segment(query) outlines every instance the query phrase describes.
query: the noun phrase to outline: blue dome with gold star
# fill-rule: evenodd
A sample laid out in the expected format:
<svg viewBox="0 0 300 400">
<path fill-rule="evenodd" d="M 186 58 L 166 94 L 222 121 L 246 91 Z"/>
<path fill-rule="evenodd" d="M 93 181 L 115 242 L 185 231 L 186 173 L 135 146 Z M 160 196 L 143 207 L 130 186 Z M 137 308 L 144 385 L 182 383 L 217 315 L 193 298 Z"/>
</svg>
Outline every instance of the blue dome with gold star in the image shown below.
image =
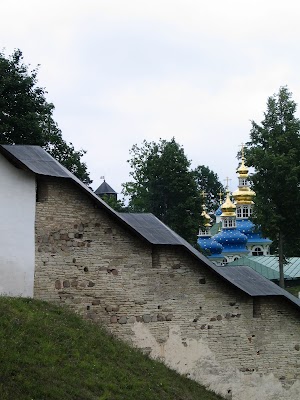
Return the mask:
<svg viewBox="0 0 300 400">
<path fill-rule="evenodd" d="M 237 219 L 236 222 L 236 226 L 238 230 L 247 236 L 252 234 L 254 232 L 255 226 L 253 222 L 247 218 L 243 219 Z"/>
<path fill-rule="evenodd" d="M 205 236 L 207 237 L 199 237 L 197 241 L 197 242 L 201 248 L 201 249 L 205 250 L 212 256 L 218 255 L 222 253 L 223 249 L 222 245 L 209 236 Z"/>
<path fill-rule="evenodd" d="M 223 253 L 231 253 L 235 252 L 240 253 L 247 253 L 249 252 L 246 247 L 247 240 L 247 236 L 242 233 L 237 229 L 233 228 L 229 229 L 224 229 L 212 238 L 223 246 Z"/>
</svg>

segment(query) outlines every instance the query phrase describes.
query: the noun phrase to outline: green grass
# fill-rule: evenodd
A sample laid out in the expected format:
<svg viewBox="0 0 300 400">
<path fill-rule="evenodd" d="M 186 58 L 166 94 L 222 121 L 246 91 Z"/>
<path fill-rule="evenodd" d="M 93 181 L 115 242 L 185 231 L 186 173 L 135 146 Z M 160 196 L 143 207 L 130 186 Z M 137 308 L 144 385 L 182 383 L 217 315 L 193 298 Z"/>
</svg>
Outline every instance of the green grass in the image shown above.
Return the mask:
<svg viewBox="0 0 300 400">
<path fill-rule="evenodd" d="M 286 287 L 286 290 L 298 298 L 298 294 L 300 291 L 300 285 L 296 286 L 290 287 Z"/>
<path fill-rule="evenodd" d="M 216 400 L 222 398 L 206 390 L 201 386 L 167 368 L 161 363 L 151 360 L 138 351 L 113 338 L 94 324 L 84 321 L 76 315 L 62 308 L 47 303 L 29 299 L 2 298 L 0 302 L 0 400 L 134 400 L 172 400 Z"/>
</svg>

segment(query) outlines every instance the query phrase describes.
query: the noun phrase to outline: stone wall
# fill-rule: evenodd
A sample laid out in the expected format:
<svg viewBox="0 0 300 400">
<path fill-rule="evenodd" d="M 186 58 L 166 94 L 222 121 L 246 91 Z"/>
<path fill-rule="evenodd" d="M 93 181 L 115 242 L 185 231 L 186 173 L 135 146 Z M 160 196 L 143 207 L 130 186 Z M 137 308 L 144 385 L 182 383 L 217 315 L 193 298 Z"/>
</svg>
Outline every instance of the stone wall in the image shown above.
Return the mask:
<svg viewBox="0 0 300 400">
<path fill-rule="evenodd" d="M 69 181 L 56 179 L 47 179 L 38 183 L 41 195 L 36 209 L 36 258 L 35 297 L 67 305 L 85 317 L 104 324 L 115 335 L 141 348 L 153 357 L 159 358 L 170 366 L 230 398 L 242 400 L 261 399 L 298 399 L 300 391 L 300 312 L 285 300 L 272 297 L 253 299 L 213 274 L 205 265 L 178 246 L 152 246 L 115 221 L 106 211 L 94 205 L 92 200 Z"/>
</svg>

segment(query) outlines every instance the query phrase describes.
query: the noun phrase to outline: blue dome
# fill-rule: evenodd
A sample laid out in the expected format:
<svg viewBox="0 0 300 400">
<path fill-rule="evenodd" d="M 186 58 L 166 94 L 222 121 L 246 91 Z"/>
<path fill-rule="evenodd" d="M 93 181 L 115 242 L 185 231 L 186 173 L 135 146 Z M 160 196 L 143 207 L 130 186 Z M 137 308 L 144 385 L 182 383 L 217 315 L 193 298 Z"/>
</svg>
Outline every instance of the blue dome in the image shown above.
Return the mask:
<svg viewBox="0 0 300 400">
<path fill-rule="evenodd" d="M 222 213 L 221 206 L 216 210 L 215 215 L 216 216 L 221 216 Z"/>
<path fill-rule="evenodd" d="M 236 227 L 239 231 L 247 236 L 253 233 L 255 226 L 251 220 L 247 219 L 239 219 L 241 220 L 236 220 Z"/>
<path fill-rule="evenodd" d="M 248 243 L 263 244 L 270 244 L 273 242 L 270 239 L 262 237 L 260 232 L 254 232 L 248 235 Z"/>
<path fill-rule="evenodd" d="M 213 236 L 214 241 L 215 240 L 223 246 L 223 253 L 230 253 L 235 252 L 240 253 L 244 252 L 248 253 L 248 251 L 246 247 L 247 240 L 247 236 L 245 235 L 235 228 L 231 228 L 233 229 L 224 229 L 219 233 L 217 235 Z"/>
<path fill-rule="evenodd" d="M 207 250 L 209 251 L 211 255 L 215 255 L 220 254 L 222 253 L 223 249 L 222 245 L 214 240 L 213 238 L 209 237 L 199 237 L 197 241 L 197 242 L 199 245 L 203 250 Z"/>
<path fill-rule="evenodd" d="M 272 242 L 271 240 L 267 238 L 263 238 L 259 229 L 253 223 L 253 222 L 248 219 L 242 219 L 240 220 L 236 220 L 237 229 L 241 232 L 247 236 L 248 242 L 246 243 L 265 244 L 271 244 Z"/>
</svg>

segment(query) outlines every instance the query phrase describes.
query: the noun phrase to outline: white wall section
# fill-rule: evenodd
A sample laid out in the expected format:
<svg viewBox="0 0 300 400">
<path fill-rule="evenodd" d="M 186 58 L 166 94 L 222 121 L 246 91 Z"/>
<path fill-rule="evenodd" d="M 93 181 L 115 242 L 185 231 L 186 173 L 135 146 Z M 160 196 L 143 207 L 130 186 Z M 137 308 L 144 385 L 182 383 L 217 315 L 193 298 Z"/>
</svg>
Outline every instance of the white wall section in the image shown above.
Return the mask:
<svg viewBox="0 0 300 400">
<path fill-rule="evenodd" d="M 35 177 L 33 173 L 16 168 L 0 154 L 0 241 L 0 295 L 5 295 L 29 297 L 33 297 L 34 275 L 35 245 L 34 227 L 35 221 Z"/>
</svg>

